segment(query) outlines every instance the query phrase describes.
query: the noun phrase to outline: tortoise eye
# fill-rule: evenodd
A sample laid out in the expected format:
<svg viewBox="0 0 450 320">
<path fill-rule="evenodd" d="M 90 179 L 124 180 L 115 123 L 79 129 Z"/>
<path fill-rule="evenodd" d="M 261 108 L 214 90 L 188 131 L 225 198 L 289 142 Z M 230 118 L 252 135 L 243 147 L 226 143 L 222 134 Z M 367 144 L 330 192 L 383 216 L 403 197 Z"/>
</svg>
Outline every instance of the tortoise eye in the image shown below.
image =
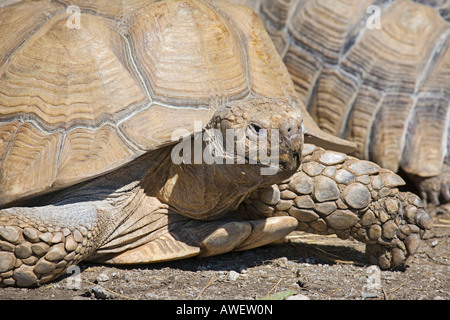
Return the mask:
<svg viewBox="0 0 450 320">
<path fill-rule="evenodd" d="M 250 125 L 251 130 L 257 135 L 259 135 L 264 129 L 260 126 L 258 124 L 252 123 Z"/>
</svg>

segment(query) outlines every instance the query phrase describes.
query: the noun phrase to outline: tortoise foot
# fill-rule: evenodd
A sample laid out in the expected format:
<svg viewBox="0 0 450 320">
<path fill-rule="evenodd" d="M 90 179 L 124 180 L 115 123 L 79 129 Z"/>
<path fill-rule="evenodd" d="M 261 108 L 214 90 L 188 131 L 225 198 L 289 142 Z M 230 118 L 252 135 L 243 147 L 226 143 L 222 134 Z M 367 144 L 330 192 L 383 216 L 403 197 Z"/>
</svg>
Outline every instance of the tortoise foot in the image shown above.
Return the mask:
<svg viewBox="0 0 450 320">
<path fill-rule="evenodd" d="M 298 220 L 298 230 L 319 234 L 335 234 L 342 239 L 353 238 L 368 245 L 367 253 L 371 256 L 369 260 L 384 269 L 400 265 L 415 251 L 425 231 L 432 227 L 432 220 L 419 197 L 409 192 L 400 192 L 397 187 L 403 185 L 404 181 L 398 175 L 371 162 L 360 160 L 341 153 L 326 151 L 317 147 L 305 145 L 302 168 L 289 179 L 279 184 L 257 190 L 239 208 L 241 213 L 253 219 L 259 216 L 292 216 Z"/>
<path fill-rule="evenodd" d="M 415 176 L 411 177 L 420 191 L 421 198 L 430 209 L 432 211 L 437 213 L 442 212 L 446 213 L 450 213 L 448 204 L 450 204 L 450 166 L 445 163 L 443 171 L 440 175 L 432 177 L 424 178 Z"/>
<path fill-rule="evenodd" d="M 423 204 L 416 195 L 409 193 L 401 193 L 397 196 L 379 200 L 372 207 L 372 209 L 364 214 L 358 226 L 355 226 L 352 231 L 352 236 L 356 239 L 366 243 L 366 252 L 370 263 L 379 265 L 381 269 L 389 269 L 404 265 L 408 257 L 414 254 L 419 246 L 426 230 L 432 229 L 432 220 L 430 216 L 423 208 Z M 379 218 L 370 221 L 372 216 Z"/>
<path fill-rule="evenodd" d="M 87 229 L 85 228 L 71 230 L 67 228 L 49 228 L 37 227 L 32 224 L 27 224 L 26 222 L 14 223 L 18 220 L 13 220 L 6 223 L 2 222 L 0 228 L 0 286 L 34 287 L 50 281 L 64 274 L 69 266 L 80 262 L 88 249 L 85 245 L 87 242 Z"/>
<path fill-rule="evenodd" d="M 4 209 L 0 210 L 0 286 L 36 287 L 50 281 L 64 274 L 71 265 L 75 265 L 86 258 L 97 247 L 99 224 L 97 224 L 97 217 L 96 207 L 88 203 L 75 205 L 38 207 L 34 208 L 18 207 Z M 80 214 L 76 215 L 70 214 L 75 212 Z M 70 217 L 75 217 L 72 221 Z"/>
</svg>

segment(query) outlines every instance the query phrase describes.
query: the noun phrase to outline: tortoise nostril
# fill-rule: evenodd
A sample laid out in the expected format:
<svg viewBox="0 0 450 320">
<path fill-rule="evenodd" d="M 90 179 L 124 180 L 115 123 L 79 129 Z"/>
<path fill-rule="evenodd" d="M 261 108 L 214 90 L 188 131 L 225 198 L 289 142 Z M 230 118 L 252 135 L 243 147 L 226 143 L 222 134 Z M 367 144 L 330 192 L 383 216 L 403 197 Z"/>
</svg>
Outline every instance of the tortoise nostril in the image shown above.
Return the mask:
<svg viewBox="0 0 450 320">
<path fill-rule="evenodd" d="M 291 137 L 297 135 L 301 133 L 301 128 L 300 126 L 292 125 L 287 127 L 285 132 L 287 133 L 287 136 Z"/>
</svg>

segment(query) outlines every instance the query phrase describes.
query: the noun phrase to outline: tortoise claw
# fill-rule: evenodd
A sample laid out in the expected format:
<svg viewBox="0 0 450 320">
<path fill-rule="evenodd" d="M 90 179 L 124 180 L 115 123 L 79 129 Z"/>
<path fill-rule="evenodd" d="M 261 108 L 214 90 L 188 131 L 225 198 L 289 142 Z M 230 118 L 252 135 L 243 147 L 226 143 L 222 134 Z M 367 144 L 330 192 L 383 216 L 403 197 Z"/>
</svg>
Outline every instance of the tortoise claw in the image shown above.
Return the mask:
<svg viewBox="0 0 450 320">
<path fill-rule="evenodd" d="M 231 221 L 221 226 L 201 242 L 202 251 L 201 256 L 210 256 L 224 253 L 232 251 L 242 251 L 258 247 L 272 243 L 285 237 L 297 227 L 298 223 L 296 219 L 291 217 L 273 217 L 265 219 L 244 221 Z"/>
<path fill-rule="evenodd" d="M 265 219 L 259 220 L 253 220 L 249 221 L 252 227 L 252 231 L 249 237 L 238 246 L 234 251 L 241 251 L 250 249 L 272 243 L 278 240 L 282 239 L 297 228 L 298 224 L 298 220 L 292 217 L 283 216 L 278 217 L 273 217 Z"/>
<path fill-rule="evenodd" d="M 450 191 L 448 183 L 444 183 L 444 181 L 441 185 L 441 194 L 446 203 L 450 201 Z"/>
</svg>

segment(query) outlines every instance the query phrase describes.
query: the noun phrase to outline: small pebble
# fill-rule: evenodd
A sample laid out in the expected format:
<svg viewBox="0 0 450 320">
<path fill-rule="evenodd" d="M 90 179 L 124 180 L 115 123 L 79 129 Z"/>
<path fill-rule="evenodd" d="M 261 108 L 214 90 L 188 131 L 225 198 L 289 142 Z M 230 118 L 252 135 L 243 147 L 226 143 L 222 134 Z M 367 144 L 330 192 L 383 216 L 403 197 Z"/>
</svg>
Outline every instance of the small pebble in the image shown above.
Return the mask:
<svg viewBox="0 0 450 320">
<path fill-rule="evenodd" d="M 113 297 L 113 294 L 110 293 L 100 286 L 94 286 L 91 290 L 95 297 L 95 298 L 100 299 L 108 299 Z"/>
<path fill-rule="evenodd" d="M 235 281 L 239 278 L 240 274 L 234 271 L 230 271 L 228 277 L 229 280 L 231 281 Z"/>
<path fill-rule="evenodd" d="M 109 276 L 107 274 L 103 273 L 99 274 L 96 278 L 96 280 L 99 282 L 105 282 L 109 280 Z"/>
<path fill-rule="evenodd" d="M 152 293 L 146 293 L 145 296 L 148 299 L 155 300 L 160 298 L 160 296 L 156 294 Z"/>
<path fill-rule="evenodd" d="M 377 293 L 370 292 L 366 293 L 367 292 L 361 292 L 361 295 L 363 299 L 372 298 L 376 298 L 378 297 Z"/>
</svg>

